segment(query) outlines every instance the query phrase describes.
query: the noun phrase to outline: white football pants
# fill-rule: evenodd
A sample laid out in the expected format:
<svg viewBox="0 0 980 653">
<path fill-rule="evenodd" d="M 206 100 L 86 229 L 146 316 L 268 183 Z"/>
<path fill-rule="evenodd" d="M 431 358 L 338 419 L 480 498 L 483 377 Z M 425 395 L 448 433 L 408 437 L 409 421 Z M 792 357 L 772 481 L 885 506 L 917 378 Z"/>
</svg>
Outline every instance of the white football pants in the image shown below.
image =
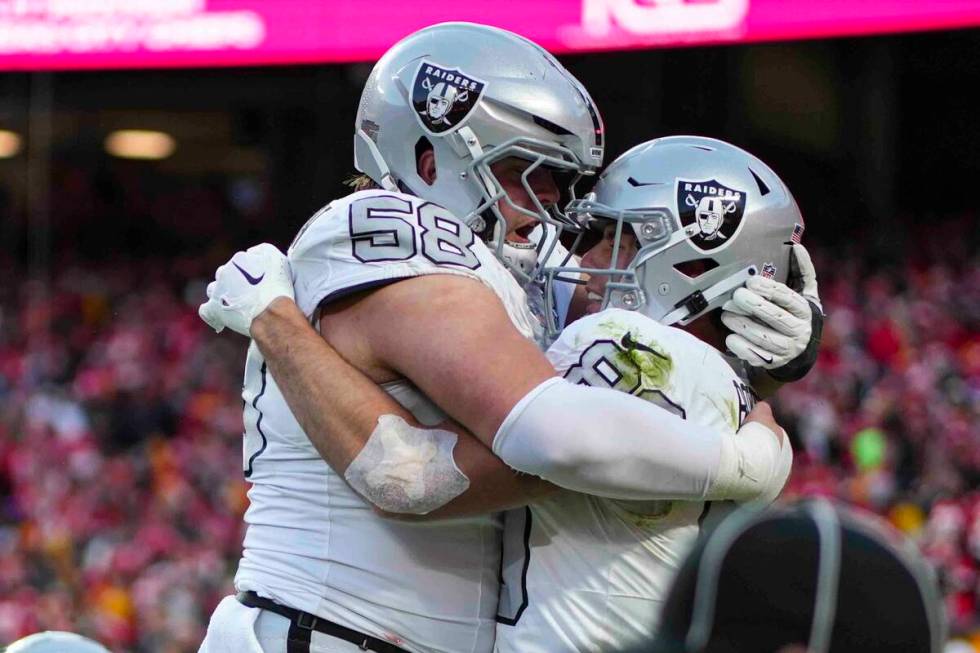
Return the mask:
<svg viewBox="0 0 980 653">
<path fill-rule="evenodd" d="M 234 596 L 227 596 L 220 602 L 211 617 L 206 636 L 197 653 L 286 653 L 286 637 L 290 622 L 283 616 L 257 608 L 251 608 L 241 604 Z M 309 648 L 311 653 L 364 653 L 363 649 L 355 644 L 313 631 Z"/>
</svg>

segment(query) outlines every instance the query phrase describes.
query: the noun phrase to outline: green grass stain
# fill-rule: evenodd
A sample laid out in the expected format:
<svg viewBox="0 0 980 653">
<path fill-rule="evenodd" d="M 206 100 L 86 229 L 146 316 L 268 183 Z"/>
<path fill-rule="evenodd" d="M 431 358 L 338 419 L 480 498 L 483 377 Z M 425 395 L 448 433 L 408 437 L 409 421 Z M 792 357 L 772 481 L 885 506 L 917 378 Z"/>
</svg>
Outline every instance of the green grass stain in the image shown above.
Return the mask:
<svg viewBox="0 0 980 653">
<path fill-rule="evenodd" d="M 726 408 L 728 409 L 726 415 L 729 419 L 729 422 L 732 427 L 732 429 L 737 431 L 739 426 L 739 405 L 734 399 L 725 399 Z"/>
<path fill-rule="evenodd" d="M 720 406 L 714 397 L 708 393 L 702 392 L 702 396 L 710 402 L 731 427 L 733 431 L 737 431 L 739 427 L 739 406 L 736 400 L 728 398 L 720 398 L 724 405 Z"/>
<path fill-rule="evenodd" d="M 643 530 L 651 530 L 661 528 L 664 519 L 673 511 L 674 502 L 669 500 L 637 502 L 612 500 L 620 510 L 620 516 L 626 521 Z"/>
<path fill-rule="evenodd" d="M 628 327 L 611 319 L 598 324 L 599 331 L 613 339 L 623 348 L 626 344 L 624 336 L 629 333 L 633 346 L 617 352 L 615 365 L 623 376 L 621 383 L 634 387 L 640 384 L 643 388 L 660 389 L 667 388 L 672 374 L 674 365 L 672 359 L 659 344 L 652 340 L 638 341 L 634 339 Z"/>
<path fill-rule="evenodd" d="M 618 339 L 623 334 L 629 331 L 628 327 L 618 322 L 615 319 L 609 318 L 597 325 L 597 330 L 601 333 L 611 338 Z"/>
<path fill-rule="evenodd" d="M 673 362 L 671 357 L 659 353 L 655 353 L 635 348 L 631 348 L 617 353 L 617 363 L 621 363 L 618 368 L 627 372 L 626 376 L 632 375 L 632 378 L 628 379 L 631 385 L 636 385 L 638 381 L 645 388 L 663 389 L 667 387 L 673 368 Z M 656 343 L 642 343 L 653 349 Z"/>
</svg>

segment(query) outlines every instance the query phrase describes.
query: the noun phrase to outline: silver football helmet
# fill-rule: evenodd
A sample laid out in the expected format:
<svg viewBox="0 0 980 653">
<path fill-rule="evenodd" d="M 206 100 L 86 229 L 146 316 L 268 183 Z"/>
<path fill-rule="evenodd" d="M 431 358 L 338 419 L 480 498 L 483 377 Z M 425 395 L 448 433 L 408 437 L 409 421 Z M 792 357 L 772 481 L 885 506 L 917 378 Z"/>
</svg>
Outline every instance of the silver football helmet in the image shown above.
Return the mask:
<svg viewBox="0 0 980 653">
<path fill-rule="evenodd" d="M 556 238 L 538 238 L 536 243 L 516 245 L 505 243 L 506 223 L 497 204 L 502 201 L 554 231 L 575 227 L 556 207 L 545 207 L 532 190 L 527 177 L 541 166 L 569 174 L 569 193 L 574 199 L 574 184 L 581 175 L 593 174 L 603 160 L 603 125 L 595 104 L 582 85 L 549 53 L 527 39 L 500 29 L 476 24 L 456 22 L 437 24 L 414 33 L 393 46 L 376 64 L 365 85 L 357 113 L 355 128 L 355 167 L 383 188 L 411 193 L 441 205 L 491 241 L 500 257 L 522 281 L 532 279 Z M 521 181 L 536 207 L 532 212 L 514 204 L 490 169 L 491 163 L 513 156 L 529 161 Z M 436 181 L 430 186 L 418 175 L 417 158 L 426 142 L 433 148 L 437 173 Z"/>
<path fill-rule="evenodd" d="M 567 272 L 609 276 L 603 306 L 637 310 L 666 325 L 685 325 L 721 305 L 751 276 L 757 274 L 785 283 L 789 272 L 790 245 L 801 238 L 805 224 L 793 196 L 778 176 L 758 158 L 726 142 L 705 137 L 679 136 L 656 139 L 636 146 L 619 157 L 601 174 L 593 194 L 572 202 L 567 211 L 601 229 L 611 222 L 616 227 L 611 267 L 603 269 L 563 266 L 545 270 L 546 287 Z M 626 268 L 616 268 L 623 230 L 631 230 L 637 240 L 637 252 Z M 554 294 L 547 287 L 545 297 Z"/>
<path fill-rule="evenodd" d="M 60 631 L 46 631 L 28 636 L 14 642 L 5 649 L 6 653 L 110 653 L 109 649 L 91 639 L 72 633 Z"/>
</svg>

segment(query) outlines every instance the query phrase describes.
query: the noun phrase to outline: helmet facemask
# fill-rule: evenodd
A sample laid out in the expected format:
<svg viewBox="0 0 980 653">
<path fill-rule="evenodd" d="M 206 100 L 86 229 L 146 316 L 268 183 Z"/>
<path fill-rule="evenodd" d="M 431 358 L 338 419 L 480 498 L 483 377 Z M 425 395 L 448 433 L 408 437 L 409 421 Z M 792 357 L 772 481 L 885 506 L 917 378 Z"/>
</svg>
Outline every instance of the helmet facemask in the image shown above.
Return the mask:
<svg viewBox="0 0 980 653">
<path fill-rule="evenodd" d="M 555 281 L 580 284 L 579 275 L 607 277 L 601 308 L 616 307 L 632 310 L 640 309 L 646 302 L 644 290 L 640 286 L 636 263 L 642 255 L 672 247 L 687 238 L 685 232 L 679 229 L 666 208 L 651 208 L 618 210 L 597 202 L 593 192 L 584 198 L 572 201 L 566 208 L 567 217 L 578 229 L 578 234 L 569 251 L 580 258 L 591 249 L 592 244 L 588 242 L 590 235 L 603 234 L 608 225 L 614 225 L 613 245 L 608 265 L 604 267 L 584 267 L 578 264 L 568 265 L 568 261 L 558 266 L 545 268 L 543 272 L 546 299 L 553 302 L 555 295 L 553 287 Z M 626 266 L 619 266 L 619 253 L 623 246 L 623 236 L 631 232 L 637 239 L 637 253 Z M 555 323 L 556 311 L 549 307 L 547 329 L 548 339 L 555 339 L 563 326 Z"/>
<path fill-rule="evenodd" d="M 580 226 L 560 208 L 560 201 L 545 206 L 532 186 L 530 176 L 543 167 L 553 175 L 562 197 L 575 198 L 577 182 L 587 173 L 576 160 L 573 153 L 563 146 L 540 140 L 516 137 L 475 156 L 465 172 L 467 178 L 480 191 L 480 201 L 465 221 L 482 234 L 497 256 L 524 286 L 540 277 L 544 263 L 554 251 L 560 235 L 567 230 L 578 233 Z M 516 158 L 529 163 L 519 176 L 522 189 L 532 204 L 531 208 L 523 207 L 511 197 L 492 168 L 494 164 L 509 158 Z M 507 240 L 508 222 L 501 208 L 503 204 L 518 214 L 532 219 L 541 227 L 536 238 L 530 237 L 527 243 L 517 243 Z M 563 177 L 566 183 L 559 185 Z"/>
</svg>

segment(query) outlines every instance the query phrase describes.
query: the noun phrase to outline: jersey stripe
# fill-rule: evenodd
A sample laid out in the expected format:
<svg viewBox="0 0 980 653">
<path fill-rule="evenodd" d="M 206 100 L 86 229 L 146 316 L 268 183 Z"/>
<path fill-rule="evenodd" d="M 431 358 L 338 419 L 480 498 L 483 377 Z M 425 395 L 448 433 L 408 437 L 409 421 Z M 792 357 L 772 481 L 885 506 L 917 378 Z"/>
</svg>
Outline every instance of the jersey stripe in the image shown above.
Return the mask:
<svg viewBox="0 0 980 653">
<path fill-rule="evenodd" d="M 265 451 L 268 441 L 266 436 L 261 427 L 263 416 L 262 411 L 257 408 L 258 400 L 262 397 L 266 390 L 267 382 L 267 366 L 264 361 L 260 369 L 261 381 L 261 386 L 260 391 L 253 400 L 252 406 L 258 413 L 258 418 L 256 424 L 256 428 L 262 439 L 262 445 L 249 459 L 247 468 L 244 472 L 245 478 L 249 478 L 253 472 L 253 464 L 256 458 Z"/>
</svg>

